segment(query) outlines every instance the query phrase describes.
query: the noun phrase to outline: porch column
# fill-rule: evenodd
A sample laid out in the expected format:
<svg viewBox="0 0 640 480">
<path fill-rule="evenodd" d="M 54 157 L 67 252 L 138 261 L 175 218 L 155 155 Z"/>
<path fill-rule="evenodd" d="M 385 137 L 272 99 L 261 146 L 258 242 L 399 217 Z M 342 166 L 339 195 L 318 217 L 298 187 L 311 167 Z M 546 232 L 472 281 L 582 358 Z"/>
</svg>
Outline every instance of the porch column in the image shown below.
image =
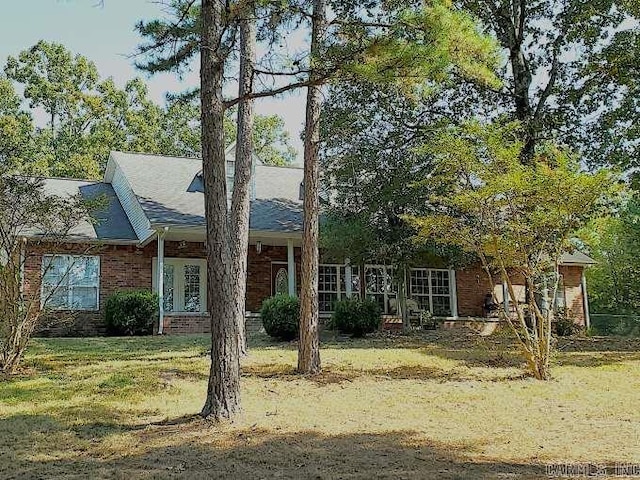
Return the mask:
<svg viewBox="0 0 640 480">
<path fill-rule="evenodd" d="M 503 301 L 503 305 L 504 311 L 507 316 L 509 315 L 509 295 L 508 286 L 506 280 L 502 282 Z"/>
<path fill-rule="evenodd" d="M 293 297 L 297 296 L 296 291 L 296 271 L 295 264 L 294 245 L 292 239 L 288 239 L 287 242 L 288 269 L 288 287 L 289 295 Z"/>
<path fill-rule="evenodd" d="M 157 246 L 158 250 L 157 255 L 158 260 L 157 263 L 157 278 L 158 294 L 159 318 L 158 335 L 163 335 L 164 319 L 164 242 L 165 236 L 168 231 L 168 227 L 165 227 L 163 231 L 158 231 L 157 236 Z"/>
<path fill-rule="evenodd" d="M 451 299 L 451 314 L 454 319 L 458 318 L 457 290 L 456 274 L 455 269 L 451 268 L 449 270 L 450 285 Z"/>
<path fill-rule="evenodd" d="M 346 260 L 345 258 L 345 290 L 347 298 L 351 298 L 352 296 L 352 269 L 351 265 L 350 260 L 348 257 Z"/>
<path fill-rule="evenodd" d="M 28 238 L 24 237 L 21 240 L 20 257 L 19 261 L 20 261 L 19 269 L 20 273 L 20 299 L 21 305 L 24 301 L 25 274 L 26 251 L 27 239 Z"/>
<path fill-rule="evenodd" d="M 585 273 L 585 269 L 583 266 L 581 277 L 581 286 L 583 302 L 583 306 L 585 319 L 585 327 L 588 328 L 590 327 L 590 315 L 588 298 L 587 287 L 586 277 Z"/>
</svg>

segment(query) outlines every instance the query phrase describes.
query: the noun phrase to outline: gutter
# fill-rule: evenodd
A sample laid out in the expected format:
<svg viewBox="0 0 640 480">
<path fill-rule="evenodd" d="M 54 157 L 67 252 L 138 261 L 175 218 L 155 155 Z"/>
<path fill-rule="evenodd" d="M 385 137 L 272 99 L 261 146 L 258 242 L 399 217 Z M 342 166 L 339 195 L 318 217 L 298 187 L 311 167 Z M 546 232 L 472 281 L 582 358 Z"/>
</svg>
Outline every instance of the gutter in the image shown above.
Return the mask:
<svg viewBox="0 0 640 480">
<path fill-rule="evenodd" d="M 29 240 L 43 242 L 47 242 L 79 244 L 86 243 L 90 244 L 119 245 L 135 245 L 139 244 L 139 240 L 125 239 L 101 239 L 82 237 L 66 237 L 62 240 L 56 239 L 54 240 L 43 236 L 34 235 L 22 237 L 26 240 Z"/>
</svg>

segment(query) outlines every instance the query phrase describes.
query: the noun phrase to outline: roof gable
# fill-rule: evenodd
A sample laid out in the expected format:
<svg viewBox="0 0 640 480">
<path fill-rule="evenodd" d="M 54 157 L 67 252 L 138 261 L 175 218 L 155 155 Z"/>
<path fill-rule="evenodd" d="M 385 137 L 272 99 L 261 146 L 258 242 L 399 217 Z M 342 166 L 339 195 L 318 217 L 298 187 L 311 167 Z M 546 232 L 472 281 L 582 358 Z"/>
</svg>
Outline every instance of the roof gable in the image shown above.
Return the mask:
<svg viewBox="0 0 640 480">
<path fill-rule="evenodd" d="M 158 155 L 116 152 L 112 151 L 104 182 L 112 182 L 118 169 L 122 172 L 151 228 L 168 225 L 190 227 L 201 227 L 205 224 L 203 187 L 201 182 L 202 160 L 198 158 L 175 157 Z M 255 185 L 251 213 L 251 228 L 256 230 L 288 232 L 301 230 L 302 218 L 299 190 L 303 172 L 301 168 L 265 166 L 260 162 L 255 165 L 254 174 Z M 233 153 L 230 146 L 227 150 L 228 156 Z"/>
<path fill-rule="evenodd" d="M 83 220 L 73 227 L 69 233 L 69 237 L 77 240 L 100 241 L 116 241 L 135 242 L 139 240 L 114 190 L 111 185 L 101 182 L 55 178 L 45 178 L 43 187 L 45 194 L 65 198 L 79 196 L 86 200 L 104 199 L 107 206 L 93 213 L 93 221 Z"/>
</svg>

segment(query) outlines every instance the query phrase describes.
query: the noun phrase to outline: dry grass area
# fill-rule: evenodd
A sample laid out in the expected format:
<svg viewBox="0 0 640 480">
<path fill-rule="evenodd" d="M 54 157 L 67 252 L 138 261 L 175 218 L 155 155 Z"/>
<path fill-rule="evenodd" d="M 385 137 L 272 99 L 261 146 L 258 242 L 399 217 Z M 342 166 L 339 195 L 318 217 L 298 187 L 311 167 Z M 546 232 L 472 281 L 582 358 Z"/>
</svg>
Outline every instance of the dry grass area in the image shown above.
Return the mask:
<svg viewBox="0 0 640 480">
<path fill-rule="evenodd" d="M 243 361 L 243 415 L 233 424 L 215 426 L 193 415 L 202 407 L 207 377 L 207 338 L 200 336 L 127 339 L 45 339 L 33 341 L 22 376 L 0 382 L 0 478 L 332 478 L 355 479 L 384 478 L 545 478 L 545 465 L 560 462 L 609 464 L 640 461 L 640 341 L 619 339 L 577 339 L 561 342 L 554 363 L 554 380 L 544 383 L 522 376 L 522 366 L 507 336 L 482 337 L 464 331 L 434 332 L 408 337 L 382 337 L 358 341 L 331 337 L 323 343 L 324 374 L 314 379 L 295 375 L 296 350 L 293 344 L 277 345 L 255 338 L 248 358 Z"/>
</svg>

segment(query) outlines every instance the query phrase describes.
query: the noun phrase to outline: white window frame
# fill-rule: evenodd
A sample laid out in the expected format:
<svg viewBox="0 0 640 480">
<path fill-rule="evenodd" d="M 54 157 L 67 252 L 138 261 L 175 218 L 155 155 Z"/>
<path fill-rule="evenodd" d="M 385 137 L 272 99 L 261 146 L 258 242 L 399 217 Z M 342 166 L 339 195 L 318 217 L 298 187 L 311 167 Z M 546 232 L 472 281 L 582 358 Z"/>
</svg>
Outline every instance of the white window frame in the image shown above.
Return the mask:
<svg viewBox="0 0 640 480">
<path fill-rule="evenodd" d="M 452 287 L 452 283 L 454 280 L 449 269 L 430 268 L 418 267 L 416 268 L 411 268 L 409 272 L 409 279 L 408 298 L 415 299 L 415 297 L 419 297 L 423 298 L 428 297 L 429 312 L 434 313 L 433 297 L 449 297 L 449 316 L 453 315 L 455 298 L 454 297 L 454 290 Z M 415 271 L 428 272 L 428 294 L 413 294 L 413 276 L 410 274 Z M 433 284 L 434 272 L 443 272 L 447 274 L 448 282 L 448 293 L 444 294 L 437 294 L 432 291 L 434 291 Z"/>
<path fill-rule="evenodd" d="M 83 255 L 55 254 L 47 254 L 42 256 L 41 271 L 41 277 L 40 300 L 41 308 L 48 308 L 52 310 L 63 311 L 100 311 L 100 290 L 101 268 L 101 256 Z M 45 283 L 45 276 L 47 269 L 51 264 L 51 260 L 46 260 L 54 258 L 63 258 L 67 261 L 66 271 L 62 278 L 58 279 L 58 283 L 53 286 L 54 290 L 64 287 L 68 289 L 67 296 L 67 303 L 63 306 L 56 306 L 52 307 L 46 305 L 47 301 L 51 298 L 52 294 L 46 294 L 45 290 L 47 286 L 51 287 L 50 284 Z M 97 259 L 97 268 L 96 283 L 91 285 L 85 284 L 69 285 L 68 281 L 71 268 L 78 259 Z M 73 306 L 73 290 L 75 287 L 80 288 L 95 288 L 96 294 L 96 304 L 95 308 L 79 308 Z"/>
<path fill-rule="evenodd" d="M 341 271 L 347 267 L 347 264 L 326 263 L 328 264 L 319 264 L 319 268 L 333 268 L 336 275 L 336 290 L 325 290 L 321 289 L 320 281 L 318 283 L 318 294 L 337 294 L 337 302 L 347 298 L 347 294 L 346 285 L 344 285 L 341 276 Z M 352 266 L 352 276 L 359 276 L 360 270 L 358 266 Z M 359 296 L 361 292 L 352 292 L 352 296 Z M 319 310 L 324 313 L 330 313 L 334 310 Z"/>
<path fill-rule="evenodd" d="M 206 259 L 192 258 L 164 257 L 164 266 L 170 265 L 174 267 L 173 289 L 174 287 L 173 311 L 165 311 L 165 316 L 178 315 L 199 315 L 207 312 L 207 266 Z M 200 267 L 200 310 L 196 312 L 185 310 L 185 301 L 184 297 L 185 283 L 185 265 L 196 265 Z M 155 256 L 153 262 L 152 274 L 153 278 L 152 287 L 154 293 L 158 293 L 158 267 L 157 269 L 158 262 Z"/>
<path fill-rule="evenodd" d="M 397 299 L 398 294 L 397 285 L 395 285 L 396 289 L 394 291 L 393 271 L 397 268 L 391 265 L 369 264 L 365 264 L 363 274 L 363 280 L 364 286 L 360 289 L 364 288 L 363 292 L 365 298 L 369 298 L 369 295 L 373 296 L 378 295 L 383 295 L 384 303 L 384 308 L 382 313 L 387 315 L 390 311 L 389 299 Z M 391 279 L 391 283 L 387 286 L 386 282 L 382 292 L 373 292 L 368 290 L 367 277 L 367 269 L 384 269 L 384 279 Z"/>
</svg>

